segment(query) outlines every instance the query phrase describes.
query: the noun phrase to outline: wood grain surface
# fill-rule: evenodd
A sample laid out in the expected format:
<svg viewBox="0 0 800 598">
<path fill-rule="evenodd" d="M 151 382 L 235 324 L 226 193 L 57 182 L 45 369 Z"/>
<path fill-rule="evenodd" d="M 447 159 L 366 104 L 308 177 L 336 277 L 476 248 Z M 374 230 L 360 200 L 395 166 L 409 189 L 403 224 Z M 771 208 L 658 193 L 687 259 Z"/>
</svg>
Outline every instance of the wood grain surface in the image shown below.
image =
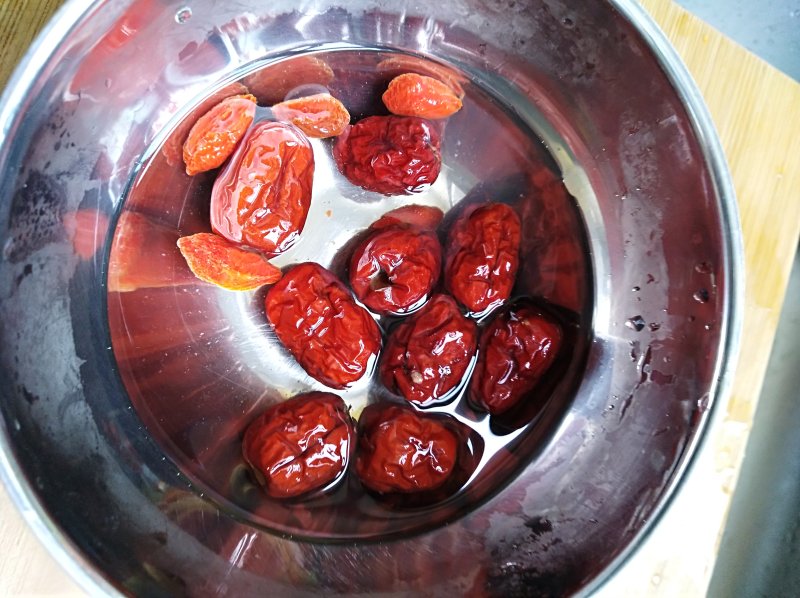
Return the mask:
<svg viewBox="0 0 800 598">
<path fill-rule="evenodd" d="M 763 379 L 800 231 L 800 86 L 668 0 L 643 0 L 643 5 L 660 24 L 688 66 L 706 100 L 726 152 L 736 188 L 744 236 L 746 269 L 746 310 L 743 347 L 730 396 L 710 433 L 706 445 L 682 490 L 659 525 L 621 573 L 598 593 L 604 598 L 654 596 L 705 596 Z M 40 545 L 11 504 L 4 490 L 0 494 L 0 596 L 79 596 L 84 595 Z M 0 0 L 0 87 L 49 15 L 60 5 L 60 0 Z"/>
<path fill-rule="evenodd" d="M 3 89 L 13 70 L 38 33 L 55 11 L 62 4 L 62 0 L 0 0 L 0 89 Z"/>
</svg>

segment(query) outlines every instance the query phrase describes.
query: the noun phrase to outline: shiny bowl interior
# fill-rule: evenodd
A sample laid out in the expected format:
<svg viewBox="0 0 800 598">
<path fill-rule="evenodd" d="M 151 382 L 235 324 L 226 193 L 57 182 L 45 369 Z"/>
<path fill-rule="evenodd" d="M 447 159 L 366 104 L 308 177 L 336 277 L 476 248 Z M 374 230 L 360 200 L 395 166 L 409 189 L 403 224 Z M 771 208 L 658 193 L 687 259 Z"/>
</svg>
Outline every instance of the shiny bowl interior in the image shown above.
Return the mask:
<svg viewBox="0 0 800 598">
<path fill-rule="evenodd" d="M 712 127 L 686 72 L 645 14 L 627 1 L 582 5 L 553 1 L 447 1 L 421 11 L 414 3 L 350 2 L 344 7 L 321 2 L 253 4 L 142 0 L 66 4 L 13 78 L 0 106 L 3 140 L 0 150 L 1 356 L 4 474 L 22 507 L 34 509 L 50 547 L 67 561 L 90 566 L 78 577 L 108 592 L 208 594 L 429 592 L 501 595 L 559 595 L 589 591 L 623 560 L 675 491 L 727 376 L 737 333 L 740 253 L 734 200 Z M 269 392 L 302 390 L 309 384 L 255 341 L 263 324 L 253 318 L 263 294 L 232 296 L 181 278 L 170 236 L 193 218 L 186 183 L 159 161 L 158 152 L 200 99 L 262 67 L 308 53 L 351 61 L 361 48 L 365 64 L 384 51 L 440 62 L 492 97 L 521 108 L 497 117 L 518 121 L 542 142 L 536 147 L 511 139 L 520 156 L 538 152 L 565 181 L 564 208 L 573 208 L 583 250 L 576 271 L 586 279 L 572 294 L 555 285 L 538 291 L 579 315 L 583 328 L 563 382 L 494 489 L 435 514 L 418 513 L 393 534 L 335 537 L 315 535 L 313 521 L 280 526 L 225 496 L 199 465 L 225 430 L 226 412 L 242 418 L 275 399 Z M 170 282 L 160 288 L 120 289 L 114 252 L 115 228 L 128 196 L 144 203 L 133 208 L 159 214 L 167 236 L 155 235 L 151 251 L 166 260 L 143 257 Z M 458 172 L 456 155 L 439 191 L 445 208 L 475 194 L 529 184 L 488 130 L 472 144 L 485 168 L 474 180 Z M 326 261 L 382 211 L 368 201 L 336 212 L 341 186 L 330 169 L 319 199 L 334 207 L 335 225 L 308 222 L 335 240 Z M 481 122 L 448 131 L 454 140 L 480 130 Z M 160 168 L 153 190 L 141 191 L 142 175 Z M 267 393 L 239 392 L 260 385 Z"/>
</svg>

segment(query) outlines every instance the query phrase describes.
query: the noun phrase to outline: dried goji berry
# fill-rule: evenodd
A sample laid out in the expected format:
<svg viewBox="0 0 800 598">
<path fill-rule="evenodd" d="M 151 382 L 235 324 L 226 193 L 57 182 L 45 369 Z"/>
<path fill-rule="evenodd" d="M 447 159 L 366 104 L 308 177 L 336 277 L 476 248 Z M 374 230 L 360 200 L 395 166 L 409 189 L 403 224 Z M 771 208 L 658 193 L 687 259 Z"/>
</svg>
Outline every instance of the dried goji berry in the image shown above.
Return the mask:
<svg viewBox="0 0 800 598">
<path fill-rule="evenodd" d="M 337 139 L 333 152 L 338 168 L 350 182 L 367 190 L 389 195 L 408 194 L 421 192 L 436 181 L 441 167 L 439 132 L 425 120 L 413 117 L 387 116 L 372 116 L 364 119 L 349 127 Z"/>
<path fill-rule="evenodd" d="M 228 85 L 209 96 L 196 106 L 186 118 L 179 123 L 164 143 L 162 153 L 166 160 L 168 165 L 175 166 L 183 162 L 183 146 L 191 129 L 197 120 L 201 116 L 225 99 L 238 95 L 247 95 L 249 90 L 241 84 L 235 82 Z"/>
<path fill-rule="evenodd" d="M 503 413 L 514 407 L 524 396 L 532 391 L 556 359 L 562 343 L 562 330 L 558 323 L 531 304 L 524 303 L 504 308 L 480 334 L 479 358 L 470 386 L 470 398 L 474 404 L 494 415 Z"/>
<path fill-rule="evenodd" d="M 190 131 L 183 147 L 183 154 L 187 175 L 193 175 L 219 167 L 228 159 L 253 121 L 256 107 L 255 98 L 251 95 L 240 95 L 224 99 L 199 118 Z"/>
<path fill-rule="evenodd" d="M 441 267 L 441 247 L 436 234 L 406 225 L 396 225 L 372 231 L 358 246 L 351 257 L 349 272 L 351 286 L 356 296 L 370 309 L 381 314 L 403 314 L 418 308 L 426 299 L 439 278 Z"/>
<path fill-rule="evenodd" d="M 270 254 L 283 252 L 296 241 L 304 226 L 310 205 L 314 167 L 314 158 L 310 142 L 304 134 L 291 125 L 273 122 L 260 122 L 253 126 L 247 133 L 229 162 L 217 177 L 212 190 L 210 215 L 213 230 L 232 242 L 245 244 Z"/>
<path fill-rule="evenodd" d="M 334 76 L 333 69 L 323 60 L 314 56 L 301 56 L 282 61 L 276 64 L 270 65 L 247 76 L 243 82 L 263 105 L 273 105 L 283 101 L 292 91 L 301 86 L 310 85 L 328 86 Z"/>
<path fill-rule="evenodd" d="M 243 446 L 243 455 L 268 495 L 277 498 L 290 498 L 329 488 L 343 477 L 350 459 L 355 437 L 354 424 L 344 401 L 335 394 L 323 392 L 310 392 L 272 406 L 249 425 L 244 435 Z"/>
<path fill-rule="evenodd" d="M 468 209 L 454 224 L 450 231 L 446 253 L 445 286 L 456 299 L 473 314 L 480 315 L 496 307 L 509 298 L 514 285 L 519 262 L 519 250 L 521 231 L 520 221 L 515 211 L 506 204 L 490 203 Z"/>
<path fill-rule="evenodd" d="M 333 388 L 344 388 L 371 371 L 381 347 L 381 335 L 377 324 L 367 310 L 357 304 L 345 286 L 330 272 L 318 264 L 307 261 L 290 269 L 279 282 L 268 291 L 265 303 L 267 316 L 279 339 L 308 374 L 317 380 Z"/>
<path fill-rule="evenodd" d="M 350 122 L 350 115 L 346 108 L 339 100 L 327 93 L 323 93 L 298 98 L 282 102 L 273 106 L 272 111 L 275 117 L 279 120 L 293 124 L 311 138 L 326 138 L 340 135 Z"/>
<path fill-rule="evenodd" d="M 422 406 L 449 399 L 464 380 L 475 354 L 478 333 L 476 324 L 463 316 L 454 301 L 446 295 L 436 295 L 418 312 L 396 326 L 388 337 L 380 366 L 381 379 L 387 388 L 400 394 L 409 401 Z"/>
<path fill-rule="evenodd" d="M 413 493 L 434 490 L 442 486 L 453 473 L 459 454 L 458 436 L 437 418 L 415 413 L 411 408 L 390 404 L 367 406 L 360 419 L 356 471 L 363 485 L 377 493 Z"/>
<path fill-rule="evenodd" d="M 414 204 L 404 206 L 390 211 L 386 213 L 378 220 L 370 226 L 373 230 L 404 224 L 412 226 L 421 230 L 435 230 L 443 218 L 444 215 L 441 209 L 435 207 Z"/>
<path fill-rule="evenodd" d="M 281 271 L 259 254 L 242 248 L 217 235 L 210 233 L 198 233 L 178 239 L 177 244 L 192 272 L 200 279 L 229 290 L 242 291 L 255 289 L 267 284 L 273 284 L 281 278 Z"/>
<path fill-rule="evenodd" d="M 461 101 L 446 84 L 433 78 L 415 73 L 406 73 L 393 78 L 382 98 L 384 103 L 388 110 L 394 114 L 434 119 L 439 119 L 449 117 L 460 109 L 462 105 Z"/>
<path fill-rule="evenodd" d="M 463 85 L 467 83 L 468 79 L 452 69 L 428 60 L 408 55 L 397 54 L 378 62 L 377 69 L 392 76 L 408 73 L 415 73 L 428 76 L 446 84 L 455 95 L 460 99 L 464 97 Z"/>
</svg>

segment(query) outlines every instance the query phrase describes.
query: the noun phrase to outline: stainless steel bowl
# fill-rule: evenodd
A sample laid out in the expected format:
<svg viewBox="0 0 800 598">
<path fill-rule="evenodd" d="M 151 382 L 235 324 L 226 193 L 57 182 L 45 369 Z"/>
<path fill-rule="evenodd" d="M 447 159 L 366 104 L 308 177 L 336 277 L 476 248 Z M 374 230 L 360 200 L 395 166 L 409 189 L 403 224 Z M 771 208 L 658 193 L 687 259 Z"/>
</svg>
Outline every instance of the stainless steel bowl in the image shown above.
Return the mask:
<svg viewBox="0 0 800 598">
<path fill-rule="evenodd" d="M 35 513 L 36 530 L 57 558 L 90 590 L 107 593 L 227 595 L 350 593 L 533 595 L 588 593 L 620 565 L 664 509 L 696 451 L 711 410 L 726 387 L 738 339 L 741 310 L 741 244 L 733 193 L 713 127 L 689 76 L 664 37 L 636 4 L 624 0 L 578 5 L 560 0 L 447 0 L 428 8 L 406 2 L 276 3 L 140 0 L 66 3 L 19 67 L 0 102 L 0 228 L 3 248 L 0 281 L 3 476 L 20 508 Z M 570 379 L 570 399 L 547 413 L 512 480 L 498 492 L 440 519 L 448 524 L 370 540 L 317 538 L 255 521 L 223 500 L 186 455 L 207 452 L 219 408 L 205 400 L 179 444 L 169 432 L 169 413 L 143 412 L 127 375 L 132 364 L 147 360 L 151 396 L 174 402 L 191 398 L 188 386 L 214 382 L 238 418 L 258 407 L 249 396 L 234 396 L 263 357 L 255 356 L 242 371 L 243 343 L 219 326 L 219 317 L 250 313 L 259 296 L 238 300 L 201 290 L 201 318 L 175 320 L 199 303 L 183 304 L 174 288 L 154 303 L 155 292 L 126 289 L 129 313 L 143 317 L 140 330 L 114 318 L 121 294 L 114 282 L 113 226 L 144 159 L 198 99 L 261 64 L 306 52 L 344 52 L 360 46 L 400 51 L 444 62 L 518 110 L 511 116 L 542 138 L 580 210 L 590 262 L 587 352 Z M 177 360 L 171 350 L 195 351 L 200 333 L 215 337 L 212 376 L 191 359 Z M 375 215 L 365 208 L 337 221 L 343 232 L 359 229 Z M 479 183 L 451 175 L 462 197 Z M 292 372 L 264 363 L 274 377 Z"/>
</svg>

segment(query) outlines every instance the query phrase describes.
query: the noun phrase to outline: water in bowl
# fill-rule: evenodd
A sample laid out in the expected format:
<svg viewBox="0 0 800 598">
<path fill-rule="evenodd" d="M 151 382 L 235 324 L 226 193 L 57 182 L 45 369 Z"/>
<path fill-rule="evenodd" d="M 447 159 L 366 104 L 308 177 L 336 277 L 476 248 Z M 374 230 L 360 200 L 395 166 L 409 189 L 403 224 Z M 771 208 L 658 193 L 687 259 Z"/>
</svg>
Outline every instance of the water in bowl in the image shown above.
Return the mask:
<svg viewBox="0 0 800 598">
<path fill-rule="evenodd" d="M 578 205 L 566 189 L 549 148 L 535 131 L 536 109 L 520 94 L 496 92 L 504 85 L 441 62 L 379 48 L 326 48 L 250 65 L 236 81 L 210 89 L 205 99 L 183 112 L 143 157 L 118 218 L 108 269 L 108 318 L 118 370 L 134 407 L 153 439 L 202 493 L 232 515 L 274 532 L 323 541 L 379 539 L 419 532 L 450 521 L 497 494 L 537 454 L 565 415 L 584 366 L 592 309 L 592 273 L 585 228 Z M 354 120 L 386 112 L 380 98 L 390 79 L 407 71 L 436 77 L 464 93 L 462 110 L 439 125 L 442 135 L 442 172 L 433 186 L 413 196 L 382 196 L 356 187 L 339 174 L 331 154 L 333 140 L 312 140 L 316 165 L 311 209 L 299 242 L 272 261 L 280 267 L 314 260 L 346 280 L 347 255 L 352 239 L 388 210 L 413 203 L 438 207 L 446 213 L 441 235 L 463 207 L 476 202 L 499 201 L 513 205 L 522 220 L 521 264 L 513 296 L 533 298 L 560 319 L 568 334 L 563 357 L 512 418 L 493 418 L 470 407 L 464 388 L 451 401 L 424 410 L 455 419 L 466 431 L 460 488 L 430 504 L 384 500 L 363 490 L 352 470 L 334 490 L 305 500 L 281 501 L 268 498 L 259 488 L 241 457 L 241 438 L 246 425 L 269 405 L 309 390 L 331 390 L 306 375 L 278 341 L 264 314 L 264 290 L 234 293 L 200 282 L 190 273 L 174 242 L 181 236 L 209 231 L 209 200 L 216 170 L 191 177 L 184 173 L 180 146 L 197 117 L 225 96 L 250 91 L 264 107 L 297 95 L 326 89 L 345 104 Z M 356 418 L 370 402 L 404 400 L 387 392 L 374 374 L 340 393 Z M 394 322 L 385 318 L 379 324 L 387 330 Z"/>
</svg>

